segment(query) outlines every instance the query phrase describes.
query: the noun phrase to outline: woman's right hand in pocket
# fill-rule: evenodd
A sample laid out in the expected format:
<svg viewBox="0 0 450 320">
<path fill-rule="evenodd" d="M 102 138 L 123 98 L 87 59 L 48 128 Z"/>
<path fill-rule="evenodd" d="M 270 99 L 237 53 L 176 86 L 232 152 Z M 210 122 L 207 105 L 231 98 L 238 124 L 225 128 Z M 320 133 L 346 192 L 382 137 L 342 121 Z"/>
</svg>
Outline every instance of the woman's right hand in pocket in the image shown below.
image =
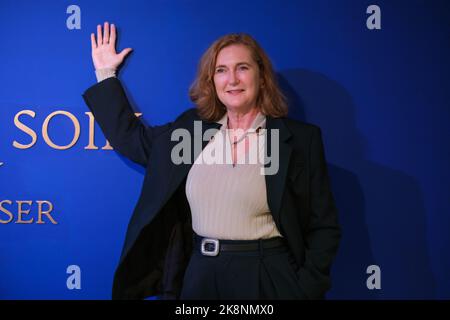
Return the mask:
<svg viewBox="0 0 450 320">
<path fill-rule="evenodd" d="M 117 53 L 115 48 L 116 36 L 116 29 L 114 24 L 111 24 L 111 29 L 108 22 L 104 22 L 104 31 L 102 34 L 102 26 L 100 25 L 97 26 L 97 39 L 95 38 L 95 34 L 91 32 L 92 59 L 96 70 L 100 69 L 109 68 L 117 69 L 121 65 L 125 58 L 132 49 L 130 48 L 123 49 L 120 53 Z"/>
</svg>

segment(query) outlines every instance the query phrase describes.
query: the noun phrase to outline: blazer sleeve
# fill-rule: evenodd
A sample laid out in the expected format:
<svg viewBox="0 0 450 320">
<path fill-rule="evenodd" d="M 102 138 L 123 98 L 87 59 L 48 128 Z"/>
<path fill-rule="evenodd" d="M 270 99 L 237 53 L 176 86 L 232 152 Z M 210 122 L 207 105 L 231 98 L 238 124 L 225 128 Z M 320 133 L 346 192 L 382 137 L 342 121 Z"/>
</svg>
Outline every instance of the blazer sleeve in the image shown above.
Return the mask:
<svg viewBox="0 0 450 320">
<path fill-rule="evenodd" d="M 300 283 L 302 283 L 306 292 L 308 298 L 316 299 L 323 298 L 325 293 L 331 287 L 330 272 L 331 265 L 337 251 L 341 236 L 341 231 L 338 222 L 337 210 L 333 198 L 329 181 L 321 131 L 319 127 L 314 127 L 310 145 L 310 205 L 311 211 L 308 230 L 306 236 L 306 243 L 305 262 L 298 272 Z"/>
<path fill-rule="evenodd" d="M 148 162 L 149 155 L 152 147 L 152 143 L 157 136 L 170 129 L 173 123 L 169 123 L 161 126 L 147 126 L 134 114 L 126 95 L 123 87 L 119 79 L 114 77 L 110 77 L 94 85 L 86 90 L 82 96 L 85 102 L 94 115 L 95 119 L 113 148 L 120 154 L 137 163 L 146 166 Z"/>
</svg>

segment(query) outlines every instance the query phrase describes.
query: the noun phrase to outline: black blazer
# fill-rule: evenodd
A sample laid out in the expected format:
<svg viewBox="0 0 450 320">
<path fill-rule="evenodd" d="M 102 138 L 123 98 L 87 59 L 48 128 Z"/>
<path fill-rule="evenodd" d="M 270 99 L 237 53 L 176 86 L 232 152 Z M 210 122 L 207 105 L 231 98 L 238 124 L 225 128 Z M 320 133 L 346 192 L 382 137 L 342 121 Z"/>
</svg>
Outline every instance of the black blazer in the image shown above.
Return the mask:
<svg viewBox="0 0 450 320">
<path fill-rule="evenodd" d="M 175 165 L 171 160 L 171 149 L 179 142 L 170 140 L 172 131 L 178 128 L 185 128 L 194 136 L 194 120 L 200 120 L 195 109 L 188 109 L 173 122 L 160 126 L 146 126 L 135 116 L 118 78 L 109 78 L 90 87 L 82 96 L 110 143 L 118 153 L 147 168 L 140 197 L 130 220 L 119 264 L 115 273 L 112 294 L 112 299 L 140 299 L 155 295 L 165 299 L 178 299 L 181 290 L 184 273 L 192 251 L 192 239 L 191 214 L 185 194 L 185 182 L 191 164 Z M 320 127 L 286 118 L 267 117 L 266 123 L 267 133 L 272 129 L 279 129 L 280 142 L 279 151 L 279 169 L 276 175 L 265 175 L 268 203 L 275 223 L 280 232 L 286 239 L 298 266 L 298 283 L 303 290 L 306 299 L 321 299 L 330 287 L 330 267 L 337 250 L 341 234 L 335 205 L 330 187 Z M 202 133 L 209 128 L 219 128 L 219 123 L 202 121 Z M 270 139 L 268 139 L 267 150 L 271 150 Z M 196 154 L 191 154 L 194 161 Z"/>
</svg>

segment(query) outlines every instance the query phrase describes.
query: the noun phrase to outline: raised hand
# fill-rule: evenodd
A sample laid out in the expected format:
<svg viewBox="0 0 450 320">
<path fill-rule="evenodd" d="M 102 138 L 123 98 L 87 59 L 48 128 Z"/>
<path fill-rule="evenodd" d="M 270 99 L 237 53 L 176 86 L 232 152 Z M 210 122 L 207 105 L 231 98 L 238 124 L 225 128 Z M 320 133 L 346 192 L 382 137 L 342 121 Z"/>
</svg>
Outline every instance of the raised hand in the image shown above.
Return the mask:
<svg viewBox="0 0 450 320">
<path fill-rule="evenodd" d="M 128 53 L 132 51 L 132 48 L 128 48 L 124 49 L 119 53 L 117 53 L 115 48 L 116 36 L 116 29 L 114 24 L 111 24 L 111 29 L 110 31 L 109 23 L 105 21 L 104 26 L 104 32 L 102 35 L 102 26 L 100 25 L 97 26 L 97 39 L 95 38 L 95 34 L 91 32 L 92 59 L 96 70 L 106 68 L 110 68 L 117 69 L 123 62 L 125 57 Z"/>
</svg>

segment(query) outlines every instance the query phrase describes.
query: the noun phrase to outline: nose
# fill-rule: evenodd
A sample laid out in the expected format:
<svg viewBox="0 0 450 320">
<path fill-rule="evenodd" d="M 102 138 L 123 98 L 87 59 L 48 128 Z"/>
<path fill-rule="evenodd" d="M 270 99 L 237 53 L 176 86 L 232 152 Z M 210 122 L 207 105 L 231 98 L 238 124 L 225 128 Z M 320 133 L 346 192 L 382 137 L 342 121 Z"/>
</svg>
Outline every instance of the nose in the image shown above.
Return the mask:
<svg viewBox="0 0 450 320">
<path fill-rule="evenodd" d="M 233 72 L 229 72 L 229 77 L 228 81 L 230 85 L 234 86 L 238 84 L 239 82 L 238 76 L 237 76 L 235 71 L 231 71 Z"/>
</svg>

